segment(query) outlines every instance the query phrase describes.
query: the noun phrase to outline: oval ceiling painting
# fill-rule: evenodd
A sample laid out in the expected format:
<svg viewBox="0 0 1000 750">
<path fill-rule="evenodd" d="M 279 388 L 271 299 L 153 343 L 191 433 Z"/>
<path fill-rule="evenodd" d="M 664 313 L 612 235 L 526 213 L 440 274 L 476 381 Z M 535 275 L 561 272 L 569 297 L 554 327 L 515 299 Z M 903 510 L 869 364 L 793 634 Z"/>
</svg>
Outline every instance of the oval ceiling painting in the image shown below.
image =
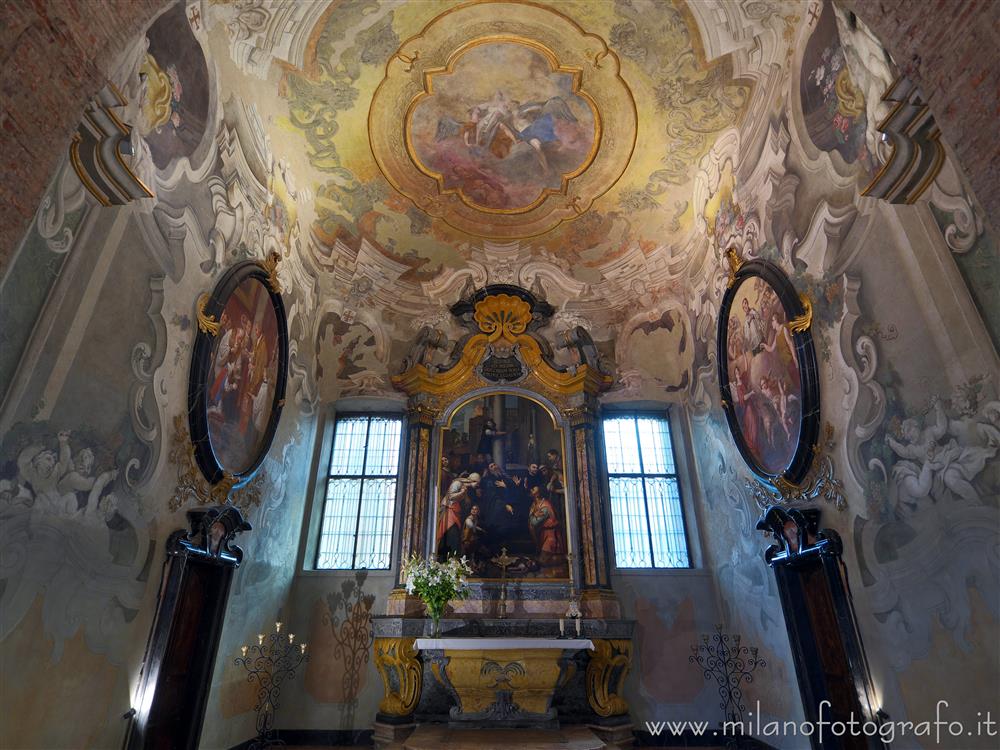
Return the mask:
<svg viewBox="0 0 1000 750">
<path fill-rule="evenodd" d="M 597 119 L 589 102 L 577 93 L 579 75 L 557 69 L 554 59 L 547 58 L 543 51 L 518 42 L 494 42 L 473 46 L 456 59 L 454 70 L 434 75 L 431 92 L 417 100 L 407 123 L 407 135 L 420 169 L 438 181 L 440 191 L 457 191 L 467 203 L 486 211 L 523 210 L 538 204 L 548 192 L 562 191 L 565 181 L 582 172 L 592 161 L 598 142 Z"/>
<path fill-rule="evenodd" d="M 636 108 L 631 92 L 620 74 L 618 58 L 601 37 L 587 33 L 558 11 L 520 3 L 516 15 L 508 4 L 485 2 L 452 9 L 432 20 L 420 33 L 404 42 L 386 65 L 386 75 L 376 91 L 369 112 L 369 139 L 375 160 L 388 181 L 419 208 L 464 232 L 483 237 L 511 239 L 538 235 L 587 211 L 594 200 L 615 185 L 629 163 L 636 140 Z"/>
</svg>

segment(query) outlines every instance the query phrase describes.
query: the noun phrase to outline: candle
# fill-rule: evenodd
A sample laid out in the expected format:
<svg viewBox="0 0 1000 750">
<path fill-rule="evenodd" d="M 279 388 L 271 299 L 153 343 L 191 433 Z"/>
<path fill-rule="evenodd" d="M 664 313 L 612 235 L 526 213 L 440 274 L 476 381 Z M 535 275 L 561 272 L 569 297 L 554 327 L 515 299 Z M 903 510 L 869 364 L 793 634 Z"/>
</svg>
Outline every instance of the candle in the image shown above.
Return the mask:
<svg viewBox="0 0 1000 750">
<path fill-rule="evenodd" d="M 293 644 L 295 636 L 291 633 L 289 633 L 288 636 L 288 641 L 290 645 Z"/>
<path fill-rule="evenodd" d="M 576 617 L 575 620 L 576 635 L 579 637 L 581 634 L 581 617 Z"/>
<path fill-rule="evenodd" d="M 280 622 L 276 622 L 275 625 L 276 629 L 276 633 L 280 633 L 282 625 L 282 623 Z"/>
<path fill-rule="evenodd" d="M 242 645 L 241 648 L 242 656 L 246 658 L 248 651 L 248 646 L 246 645 Z"/>
<path fill-rule="evenodd" d="M 300 644 L 300 650 L 303 655 L 305 654 L 306 650 L 306 642 L 305 644 L 304 642 Z"/>
<path fill-rule="evenodd" d="M 563 618 L 559 618 L 559 627 L 560 635 L 561 637 L 565 635 L 565 625 L 564 620 Z"/>
<path fill-rule="evenodd" d="M 265 636 L 264 634 L 258 634 L 258 644 L 262 646 Z"/>
</svg>

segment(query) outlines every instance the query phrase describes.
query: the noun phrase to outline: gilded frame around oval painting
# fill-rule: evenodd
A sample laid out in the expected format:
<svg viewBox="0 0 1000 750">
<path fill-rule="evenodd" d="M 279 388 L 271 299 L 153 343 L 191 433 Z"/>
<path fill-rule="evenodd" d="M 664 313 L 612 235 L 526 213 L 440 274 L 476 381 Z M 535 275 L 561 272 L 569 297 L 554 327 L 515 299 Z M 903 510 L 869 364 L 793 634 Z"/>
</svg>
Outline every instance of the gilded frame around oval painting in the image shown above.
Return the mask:
<svg viewBox="0 0 1000 750">
<path fill-rule="evenodd" d="M 368 120 L 370 145 L 377 165 L 391 185 L 427 213 L 464 232 L 483 237 L 516 239 L 538 235 L 587 211 L 594 200 L 612 188 L 627 167 L 635 145 L 637 126 L 636 106 L 630 90 L 620 74 L 619 60 L 603 39 L 584 30 L 558 11 L 525 2 L 486 2 L 459 6 L 437 16 L 418 34 L 405 41 L 386 65 L 386 72 L 373 97 Z M 491 44 L 519 45 L 538 52 L 553 73 L 572 77 L 572 93 L 586 104 L 576 103 L 578 115 L 585 105 L 593 119 L 593 139 L 580 161 L 558 171 L 559 187 L 546 184 L 535 199 L 511 206 L 474 200 L 453 185 L 447 187 L 441 173 L 425 164 L 414 145 L 410 124 L 417 107 L 435 93 L 435 78 L 452 72 L 465 54 Z"/>
<path fill-rule="evenodd" d="M 720 308 L 717 342 L 719 376 L 723 407 L 731 433 L 741 456 L 754 473 L 774 486 L 797 485 L 806 477 L 816 454 L 820 428 L 820 403 L 818 369 L 811 331 L 811 308 L 807 299 L 800 296 L 784 272 L 775 264 L 762 260 L 742 261 L 730 250 L 731 277 Z"/>
<path fill-rule="evenodd" d="M 220 279 L 211 293 L 202 295 L 198 301 L 198 330 L 192 353 L 188 392 L 188 420 L 195 462 L 211 485 L 226 481 L 236 488 L 250 480 L 260 467 L 274 439 L 285 398 L 289 346 L 286 315 L 273 265 L 250 260 L 233 266 Z M 249 322 L 250 334 L 238 336 L 237 315 Z M 227 347 L 225 361 L 217 361 L 223 344 Z M 234 443 L 235 436 L 242 438 L 243 444 Z M 240 340 L 249 347 L 241 350 Z M 238 417 L 239 424 L 231 424 Z"/>
</svg>

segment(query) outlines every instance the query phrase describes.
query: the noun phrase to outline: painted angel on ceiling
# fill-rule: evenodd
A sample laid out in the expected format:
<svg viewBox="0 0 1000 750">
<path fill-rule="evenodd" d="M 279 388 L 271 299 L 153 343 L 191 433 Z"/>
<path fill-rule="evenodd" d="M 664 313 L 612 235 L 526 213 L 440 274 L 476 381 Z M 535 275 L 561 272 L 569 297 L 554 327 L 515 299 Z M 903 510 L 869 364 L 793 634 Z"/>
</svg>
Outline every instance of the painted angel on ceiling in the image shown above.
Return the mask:
<svg viewBox="0 0 1000 750">
<path fill-rule="evenodd" d="M 505 159 L 518 143 L 526 143 L 533 149 L 543 170 L 548 173 L 550 168 L 544 152 L 545 144 L 554 143 L 559 144 L 561 140 L 556 125 L 557 120 L 573 123 L 578 121 L 563 98 L 556 95 L 544 101 L 521 102 L 507 98 L 503 91 L 497 91 L 492 99 L 470 107 L 465 121 L 461 122 L 449 116 L 441 117 L 438 121 L 435 140 L 439 142 L 458 135 L 470 150 L 486 149 L 497 159 Z"/>
</svg>

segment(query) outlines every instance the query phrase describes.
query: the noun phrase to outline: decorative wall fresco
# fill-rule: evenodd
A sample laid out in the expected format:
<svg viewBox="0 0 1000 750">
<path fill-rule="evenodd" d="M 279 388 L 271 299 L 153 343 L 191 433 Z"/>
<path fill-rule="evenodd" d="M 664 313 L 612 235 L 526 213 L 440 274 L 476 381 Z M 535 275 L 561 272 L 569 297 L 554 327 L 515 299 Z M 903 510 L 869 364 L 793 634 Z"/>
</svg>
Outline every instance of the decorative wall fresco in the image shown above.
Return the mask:
<svg viewBox="0 0 1000 750">
<path fill-rule="evenodd" d="M 483 4 L 452 7 L 431 20 L 393 52 L 373 96 L 368 116 L 369 139 L 378 168 L 394 188 L 427 214 L 462 232 L 485 237 L 510 238 L 538 235 L 587 211 L 595 200 L 613 186 L 627 166 L 635 145 L 637 111 L 629 86 L 620 74 L 619 59 L 602 38 L 582 28 L 560 12 L 539 4 Z"/>
<path fill-rule="evenodd" d="M 209 88 L 206 60 L 200 44 L 194 35 L 183 4 L 178 3 L 161 15 L 146 32 L 147 45 L 138 70 L 141 87 L 139 95 L 140 111 L 138 130 L 149 149 L 155 166 L 163 171 L 178 157 L 190 157 L 198 147 L 208 124 Z"/>
<path fill-rule="evenodd" d="M 140 608 L 156 545 L 150 537 L 148 519 L 120 475 L 114 452 L 91 435 L 59 430 L 43 422 L 18 426 L 6 435 L 0 450 L 4 468 L 0 484 L 2 504 L 4 560 L 0 572 L 3 581 L 0 626 L 0 639 L 5 638 L 18 626 L 37 597 L 44 593 L 46 603 L 42 612 L 44 633 L 53 640 L 52 660 L 59 661 L 66 641 L 82 628 L 89 649 L 121 662 L 115 646 L 124 626 L 132 621 Z"/>
<path fill-rule="evenodd" d="M 271 3 L 175 4 L 129 46 L 109 76 L 126 97 L 139 169 L 156 197 L 106 210 L 80 188 L 71 169 L 58 177 L 0 287 L 4 319 L 14 321 L 0 341 L 0 543 L 17 553 L 0 562 L 0 669 L 26 676 L 6 698 L 25 716 L 38 695 L 52 708 L 45 721 L 0 724 L 0 744 L 16 747 L 117 746 L 153 610 L 162 542 L 198 494 L 178 492 L 179 460 L 170 458 L 175 418 L 182 413 L 197 299 L 232 262 L 277 253 L 291 337 L 287 405 L 251 509 L 245 563 L 236 578 L 213 684 L 204 747 L 234 747 L 253 735 L 252 702 L 231 663 L 259 611 L 274 612 L 287 600 L 295 621 L 307 622 L 317 602 L 329 616 L 329 578 L 294 575 L 320 405 L 361 396 L 398 404 L 389 379 L 408 357 L 443 366 L 460 334 L 446 308 L 470 289 L 503 282 L 537 290 L 557 310 L 543 334 L 563 367 L 580 357 L 571 334 L 580 327 L 620 377 L 605 401 L 675 409 L 690 435 L 698 483 L 689 517 L 699 568 L 666 578 L 615 575 L 615 589 L 648 638 L 686 644 L 718 622 L 760 645 L 769 670 L 746 696 L 776 719 L 801 717 L 772 574 L 759 558 L 767 543 L 753 530 L 759 508 L 720 411 L 715 332 L 727 277 L 725 248 L 777 263 L 811 300 L 832 468 L 845 490 L 842 509 L 822 502 L 826 524 L 840 532 L 864 638 L 884 707 L 894 719 L 919 719 L 930 673 L 946 694 L 967 694 L 955 716 L 972 721 L 995 681 L 990 638 L 1000 617 L 998 399 L 992 236 L 950 162 L 917 205 L 900 208 L 856 197 L 859 176 L 876 166 L 873 96 L 885 74 L 873 45 L 794 3 L 543 2 L 604 41 L 635 101 L 637 146 L 614 185 L 562 225 L 531 238 L 475 237 L 422 210 L 391 186 L 372 155 L 366 123 L 376 89 L 409 39 L 454 3 Z M 381 692 L 370 663 L 359 667 L 357 691 L 325 692 L 314 673 L 290 694 L 277 723 L 293 728 L 369 728 Z M 712 717 L 716 700 L 666 648 L 651 656 L 658 671 L 636 670 L 626 688 L 637 719 Z M 493 101 L 498 89 L 520 105 L 537 100 L 481 71 L 483 92 L 435 104 L 421 148 L 465 155 L 464 136 L 435 137 L 444 116 L 465 127 L 470 109 Z M 581 133 L 554 110 L 539 139 L 546 165 L 567 167 L 589 148 L 587 110 L 556 86 Z M 524 186 L 510 206 L 553 184 L 530 140 L 489 166 L 522 163 L 509 184 Z M 363 614 L 318 622 L 329 654 Z M 364 594 L 387 597 L 393 581 L 371 575 Z M 525 22 L 528 3 L 503 7 L 512 23 Z M 533 81 L 562 81 L 549 65 Z"/>
<path fill-rule="evenodd" d="M 802 107 L 810 137 L 819 148 L 829 151 L 837 151 L 847 163 L 857 162 L 869 176 L 874 174 L 875 164 L 867 143 L 868 122 L 865 97 L 853 81 L 838 31 L 833 5 L 826 1 L 814 31 L 806 45 L 802 61 L 800 80 Z"/>
</svg>

